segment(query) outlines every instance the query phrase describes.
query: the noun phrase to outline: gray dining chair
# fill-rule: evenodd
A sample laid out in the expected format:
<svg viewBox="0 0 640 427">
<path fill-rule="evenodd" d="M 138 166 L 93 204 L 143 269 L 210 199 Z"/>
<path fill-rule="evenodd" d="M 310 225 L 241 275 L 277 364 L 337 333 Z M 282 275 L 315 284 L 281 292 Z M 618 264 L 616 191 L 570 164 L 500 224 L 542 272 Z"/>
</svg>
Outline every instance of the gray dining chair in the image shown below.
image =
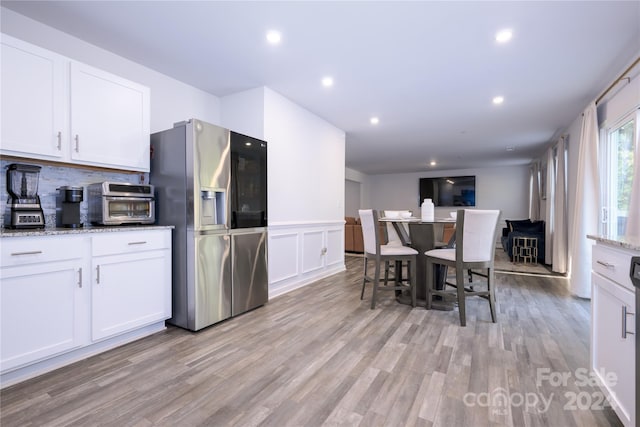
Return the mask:
<svg viewBox="0 0 640 427">
<path fill-rule="evenodd" d="M 415 266 L 418 253 L 416 250 L 406 246 L 398 245 L 381 245 L 382 239 L 377 212 L 374 210 L 368 209 L 359 211 L 362 227 L 364 246 L 364 274 L 361 295 L 361 301 L 364 297 L 365 287 L 368 282 L 372 283 L 372 290 L 371 309 L 375 308 L 378 290 L 385 290 L 400 291 L 409 290 L 411 294 L 412 307 L 416 307 L 416 285 Z M 385 280 L 383 286 L 380 286 L 381 278 L 381 269 L 384 263 L 394 263 L 397 261 L 402 262 L 406 261 L 408 266 L 408 279 L 402 279 L 398 273 L 392 282 L 391 280 L 389 285 Z M 374 262 L 374 272 L 373 276 L 368 275 L 367 271 L 370 260 Z"/>
<path fill-rule="evenodd" d="M 425 252 L 426 260 L 426 308 L 431 309 L 433 295 L 438 295 L 444 298 L 449 297 L 453 294 L 457 299 L 461 327 L 466 325 L 465 298 L 472 296 L 481 296 L 489 301 L 492 322 L 496 323 L 494 281 L 494 265 L 496 230 L 498 219 L 500 215 L 500 210 L 484 210 L 467 209 L 458 211 L 456 222 L 456 241 L 455 248 L 435 249 Z M 445 280 L 444 289 L 439 290 L 435 289 L 433 278 L 434 264 L 455 268 L 455 284 Z M 465 272 L 474 269 L 474 275 L 485 277 L 487 281 L 487 290 L 482 290 L 465 286 Z M 455 287 L 454 291 L 448 290 L 447 286 Z M 482 272 L 475 273 L 478 270 L 482 271 L 486 270 L 486 274 Z"/>
</svg>

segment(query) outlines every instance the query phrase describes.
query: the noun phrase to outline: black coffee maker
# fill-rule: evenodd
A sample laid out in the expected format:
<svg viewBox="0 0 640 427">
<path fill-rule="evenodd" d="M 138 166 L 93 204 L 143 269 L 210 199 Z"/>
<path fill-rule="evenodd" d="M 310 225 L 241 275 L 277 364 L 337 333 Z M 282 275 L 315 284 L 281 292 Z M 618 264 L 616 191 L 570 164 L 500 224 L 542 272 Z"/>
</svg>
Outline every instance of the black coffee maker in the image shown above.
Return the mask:
<svg viewBox="0 0 640 427">
<path fill-rule="evenodd" d="M 78 228 L 83 227 L 80 217 L 80 206 L 83 199 L 83 187 L 61 186 L 63 187 L 57 188 L 56 209 L 56 226 L 66 228 Z"/>
</svg>

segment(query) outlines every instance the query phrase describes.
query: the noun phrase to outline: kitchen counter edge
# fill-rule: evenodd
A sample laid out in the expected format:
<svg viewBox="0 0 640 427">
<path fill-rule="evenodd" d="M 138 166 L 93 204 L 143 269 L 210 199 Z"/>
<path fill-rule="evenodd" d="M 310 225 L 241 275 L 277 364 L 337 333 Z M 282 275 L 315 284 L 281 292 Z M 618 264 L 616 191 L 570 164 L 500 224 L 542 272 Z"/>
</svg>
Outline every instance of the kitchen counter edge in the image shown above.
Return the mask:
<svg viewBox="0 0 640 427">
<path fill-rule="evenodd" d="M 93 226 L 78 228 L 58 228 L 28 229 L 17 230 L 9 229 L 0 229 L 0 237 L 16 237 L 39 236 L 67 235 L 93 233 L 104 233 L 130 231 L 169 229 L 175 228 L 174 226 L 160 225 L 128 225 L 126 226 Z"/>
<path fill-rule="evenodd" d="M 629 239 L 622 237 L 615 238 L 596 235 L 587 235 L 587 238 L 597 241 L 597 242 L 635 251 L 640 251 L 640 239 Z"/>
</svg>

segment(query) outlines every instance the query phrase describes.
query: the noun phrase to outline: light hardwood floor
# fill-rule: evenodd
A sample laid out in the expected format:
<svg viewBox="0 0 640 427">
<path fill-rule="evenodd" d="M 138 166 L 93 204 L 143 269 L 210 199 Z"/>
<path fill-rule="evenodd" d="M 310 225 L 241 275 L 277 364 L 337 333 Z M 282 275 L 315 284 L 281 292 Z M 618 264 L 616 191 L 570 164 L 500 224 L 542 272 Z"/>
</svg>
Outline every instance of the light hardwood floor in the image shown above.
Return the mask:
<svg viewBox="0 0 640 427">
<path fill-rule="evenodd" d="M 458 312 L 429 311 L 396 303 L 391 293 L 383 293 L 375 310 L 369 309 L 370 287 L 360 301 L 362 258 L 346 257 L 347 271 L 276 298 L 261 308 L 194 334 L 171 326 L 166 331 L 0 391 L 1 426 L 256 426 L 569 426 L 601 426 L 620 425 L 611 408 L 597 409 L 597 388 L 575 384 L 577 370 L 589 366 L 589 302 L 570 297 L 563 278 L 497 274 L 497 324 L 491 323 L 488 302 L 479 298 L 468 298 L 467 327 L 459 327 Z M 568 373 L 572 376 L 563 386 L 547 380 L 542 374 Z M 571 410 L 572 398 L 582 392 L 582 403 L 591 403 L 595 409 Z"/>
</svg>

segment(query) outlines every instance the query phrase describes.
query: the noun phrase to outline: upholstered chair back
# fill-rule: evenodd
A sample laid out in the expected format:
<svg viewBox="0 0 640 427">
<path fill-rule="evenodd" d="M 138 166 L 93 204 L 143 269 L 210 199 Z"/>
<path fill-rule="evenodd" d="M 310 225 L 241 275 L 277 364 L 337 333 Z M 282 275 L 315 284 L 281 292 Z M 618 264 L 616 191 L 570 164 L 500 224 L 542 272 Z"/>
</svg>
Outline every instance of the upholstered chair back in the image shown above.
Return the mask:
<svg viewBox="0 0 640 427">
<path fill-rule="evenodd" d="M 456 228 L 458 233 L 462 232 L 462 245 L 457 244 L 457 249 L 462 250 L 462 258 L 463 262 L 481 262 L 493 260 L 495 248 L 495 236 L 500 210 L 487 210 L 467 209 L 458 211 Z"/>
<path fill-rule="evenodd" d="M 364 251 L 370 254 L 374 254 L 378 253 L 378 238 L 376 234 L 378 229 L 377 224 L 377 216 L 375 212 L 369 208 L 365 210 L 359 210 L 359 214 L 361 221 L 364 245 Z"/>
</svg>

